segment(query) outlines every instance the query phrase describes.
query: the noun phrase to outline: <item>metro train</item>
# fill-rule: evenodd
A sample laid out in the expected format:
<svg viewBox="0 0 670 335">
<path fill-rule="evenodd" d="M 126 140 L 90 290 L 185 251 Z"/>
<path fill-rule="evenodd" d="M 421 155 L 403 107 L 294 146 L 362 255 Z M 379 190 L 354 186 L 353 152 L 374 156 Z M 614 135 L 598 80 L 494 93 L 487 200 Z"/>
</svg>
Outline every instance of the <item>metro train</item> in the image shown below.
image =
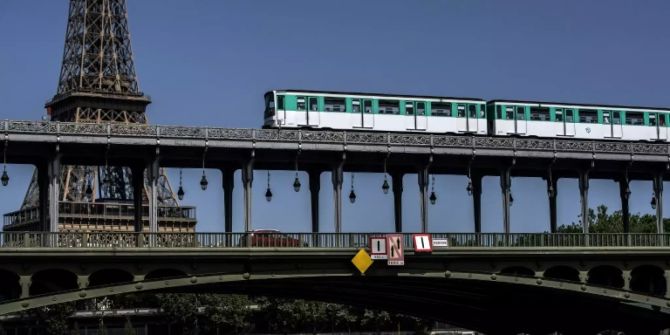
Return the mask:
<svg viewBox="0 0 670 335">
<path fill-rule="evenodd" d="M 265 93 L 264 128 L 306 128 L 403 132 L 456 133 L 496 136 L 564 137 L 594 139 L 657 141 L 668 141 L 668 128 L 670 124 L 670 109 L 663 108 L 538 102 L 531 101 L 497 100 L 488 101 L 476 98 L 465 98 L 334 92 L 300 90 L 276 90 Z"/>
</svg>

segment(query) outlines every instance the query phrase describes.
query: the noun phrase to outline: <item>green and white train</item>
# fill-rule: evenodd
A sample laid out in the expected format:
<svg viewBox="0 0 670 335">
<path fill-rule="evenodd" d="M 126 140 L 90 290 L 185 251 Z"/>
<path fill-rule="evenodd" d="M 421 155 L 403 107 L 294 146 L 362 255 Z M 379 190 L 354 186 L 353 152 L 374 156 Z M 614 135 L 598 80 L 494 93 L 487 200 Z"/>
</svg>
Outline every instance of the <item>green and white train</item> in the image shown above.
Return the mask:
<svg viewBox="0 0 670 335">
<path fill-rule="evenodd" d="M 506 136 L 569 137 L 591 139 L 607 139 L 668 141 L 668 128 L 670 124 L 670 109 L 658 108 L 580 104 L 552 103 L 526 101 L 502 100 L 487 101 L 475 98 L 464 98 L 333 92 L 298 90 L 276 90 L 265 93 L 265 114 L 264 127 L 277 128 L 304 128 L 387 131 L 396 132 L 466 133 L 479 135 Z"/>
</svg>

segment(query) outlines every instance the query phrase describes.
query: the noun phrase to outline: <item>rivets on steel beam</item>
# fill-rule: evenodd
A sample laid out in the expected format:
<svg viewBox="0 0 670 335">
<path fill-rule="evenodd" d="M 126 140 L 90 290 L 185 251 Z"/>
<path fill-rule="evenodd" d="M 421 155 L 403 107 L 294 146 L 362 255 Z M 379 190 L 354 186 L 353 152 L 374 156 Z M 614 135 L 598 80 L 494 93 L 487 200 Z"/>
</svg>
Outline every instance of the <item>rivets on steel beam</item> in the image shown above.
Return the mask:
<svg viewBox="0 0 670 335">
<path fill-rule="evenodd" d="M 83 291 L 79 293 L 79 297 L 83 298 L 87 296 L 87 293 Z"/>
<path fill-rule="evenodd" d="M 491 280 L 494 280 L 494 282 L 497 278 L 496 274 L 493 274 L 490 276 Z"/>
<path fill-rule="evenodd" d="M 445 279 L 446 278 L 450 278 L 452 274 L 451 271 L 448 270 L 444 272 Z"/>
<path fill-rule="evenodd" d="M 54 297 L 52 299 L 53 302 L 57 301 L 57 299 L 58 298 Z"/>
<path fill-rule="evenodd" d="M 586 291 L 587 288 L 586 285 L 581 285 L 580 289 L 583 291 Z"/>
<path fill-rule="evenodd" d="M 250 273 L 246 272 L 243 274 L 243 278 L 246 280 L 249 280 L 250 278 Z"/>
<path fill-rule="evenodd" d="M 630 298 L 630 293 L 626 292 L 625 294 L 624 292 L 624 296 L 626 299 Z"/>
<path fill-rule="evenodd" d="M 196 276 L 192 276 L 190 280 L 190 282 L 194 284 L 198 282 L 198 278 Z"/>
<path fill-rule="evenodd" d="M 143 287 L 144 286 L 140 283 L 137 283 L 135 286 L 135 287 L 137 290 L 141 290 Z"/>
<path fill-rule="evenodd" d="M 21 306 L 24 308 L 27 308 L 31 305 L 27 302 L 23 302 L 22 304 L 21 302 Z"/>
<path fill-rule="evenodd" d="M 539 277 L 536 281 L 537 285 L 541 285 L 543 284 L 543 280 L 540 278 Z"/>
<path fill-rule="evenodd" d="M 166 280 L 164 283 L 165 286 L 169 286 L 170 282 Z"/>
</svg>

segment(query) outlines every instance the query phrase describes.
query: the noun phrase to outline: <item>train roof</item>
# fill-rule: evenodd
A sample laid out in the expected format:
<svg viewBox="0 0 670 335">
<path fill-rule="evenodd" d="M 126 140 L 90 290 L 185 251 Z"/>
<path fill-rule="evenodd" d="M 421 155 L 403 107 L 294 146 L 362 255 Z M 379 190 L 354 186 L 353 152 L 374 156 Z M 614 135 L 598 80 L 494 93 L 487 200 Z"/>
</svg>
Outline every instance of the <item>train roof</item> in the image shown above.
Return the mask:
<svg viewBox="0 0 670 335">
<path fill-rule="evenodd" d="M 320 94 L 347 95 L 345 96 L 369 96 L 384 97 L 407 98 L 434 99 L 459 100 L 472 101 L 476 101 L 484 103 L 487 101 L 481 98 L 463 97 L 435 96 L 421 95 L 411 95 L 395 94 L 381 93 L 359 92 L 326 91 L 309 90 L 291 89 L 276 89 L 278 90 L 269 91 L 265 93 L 266 95 L 274 91 L 278 92 L 295 93 Z"/>
<path fill-rule="evenodd" d="M 506 99 L 496 99 L 492 100 L 488 100 L 487 104 L 502 103 L 508 103 L 523 104 L 543 106 L 551 107 L 552 106 L 575 107 L 597 107 L 618 109 L 627 110 L 647 110 L 670 111 L 670 108 L 666 107 L 635 106 L 602 104 L 578 103 L 555 102 L 539 101 L 520 100 Z"/>
</svg>

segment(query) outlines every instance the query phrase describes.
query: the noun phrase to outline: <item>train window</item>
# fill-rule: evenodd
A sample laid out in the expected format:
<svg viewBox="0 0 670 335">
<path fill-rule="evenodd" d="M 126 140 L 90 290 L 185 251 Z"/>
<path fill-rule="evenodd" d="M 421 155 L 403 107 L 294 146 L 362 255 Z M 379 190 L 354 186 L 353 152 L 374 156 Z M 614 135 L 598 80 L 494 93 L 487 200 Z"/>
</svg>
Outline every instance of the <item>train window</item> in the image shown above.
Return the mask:
<svg viewBox="0 0 670 335">
<path fill-rule="evenodd" d="M 630 125 L 643 125 L 644 123 L 643 113 L 627 112 L 625 118 L 625 124 Z"/>
<path fill-rule="evenodd" d="M 315 97 L 310 97 L 309 100 L 309 107 L 310 111 L 318 111 L 318 107 L 317 98 Z"/>
<path fill-rule="evenodd" d="M 382 114 L 390 114 L 395 115 L 399 114 L 399 101 L 381 100 L 379 102 L 379 113 Z"/>
<path fill-rule="evenodd" d="M 299 111 L 303 111 L 307 108 L 306 107 L 305 97 L 297 97 L 297 110 Z"/>
<path fill-rule="evenodd" d="M 364 107 L 364 113 L 367 114 L 371 114 L 372 112 L 372 101 L 370 100 L 366 100 L 365 99 L 363 109 Z"/>
<path fill-rule="evenodd" d="M 417 115 L 424 116 L 426 114 L 425 111 L 425 103 L 423 102 L 418 102 L 416 103 L 417 111 Z"/>
<path fill-rule="evenodd" d="M 570 123 L 574 122 L 574 111 L 569 109 L 566 109 L 565 112 L 565 120 Z"/>
<path fill-rule="evenodd" d="M 657 115 L 654 113 L 649 113 L 649 125 L 652 126 L 656 126 L 657 124 Z"/>
<path fill-rule="evenodd" d="M 563 110 L 559 109 L 558 108 L 555 112 L 555 121 L 558 122 L 563 122 L 564 120 L 563 114 Z"/>
<path fill-rule="evenodd" d="M 525 107 L 521 106 L 517 106 L 516 109 L 516 120 L 525 120 Z"/>
<path fill-rule="evenodd" d="M 582 123 L 596 123 L 598 122 L 597 111 L 593 110 L 590 110 L 580 109 L 579 114 L 579 122 Z"/>
<path fill-rule="evenodd" d="M 610 112 L 608 111 L 603 111 L 603 124 L 611 124 L 610 116 Z"/>
<path fill-rule="evenodd" d="M 544 107 L 531 107 L 530 112 L 530 120 L 539 121 L 549 121 L 550 119 L 550 113 L 548 108 Z"/>
<path fill-rule="evenodd" d="M 477 105 L 468 105 L 468 116 L 471 118 L 477 118 L 478 116 Z"/>
<path fill-rule="evenodd" d="M 613 111 L 611 112 L 612 116 L 612 124 L 621 124 L 621 112 L 619 111 Z"/>
<path fill-rule="evenodd" d="M 355 100 L 353 101 L 352 102 L 352 112 L 355 113 L 360 113 L 361 109 L 360 108 L 360 101 L 356 100 Z"/>
<path fill-rule="evenodd" d="M 406 115 L 414 115 L 414 104 L 410 102 L 406 102 L 408 103 L 405 103 L 405 111 Z"/>
<path fill-rule="evenodd" d="M 284 96 L 282 95 L 278 95 L 277 98 L 277 109 L 280 110 L 284 110 L 285 107 L 284 102 Z"/>
<path fill-rule="evenodd" d="M 510 120 L 514 120 L 514 107 L 506 107 L 505 112 L 505 117 L 504 119 Z"/>
<path fill-rule="evenodd" d="M 498 105 L 497 107 L 496 105 L 496 119 L 503 119 L 502 110 L 502 106 Z"/>
<path fill-rule="evenodd" d="M 466 115 L 466 109 L 465 105 L 461 104 L 458 104 L 457 107 L 457 117 L 465 117 Z"/>
<path fill-rule="evenodd" d="M 273 98 L 273 96 L 266 96 L 266 106 L 264 116 L 266 118 L 273 117 L 275 114 L 275 104 Z"/>
<path fill-rule="evenodd" d="M 665 126 L 666 124 L 666 114 L 663 114 L 659 113 L 659 125 L 661 126 Z"/>
<path fill-rule="evenodd" d="M 451 104 L 449 103 L 433 103 L 431 107 L 432 115 L 433 116 L 451 116 Z"/>
<path fill-rule="evenodd" d="M 324 110 L 327 112 L 345 112 L 345 99 L 343 98 L 332 98 L 326 97 L 324 100 Z"/>
</svg>

